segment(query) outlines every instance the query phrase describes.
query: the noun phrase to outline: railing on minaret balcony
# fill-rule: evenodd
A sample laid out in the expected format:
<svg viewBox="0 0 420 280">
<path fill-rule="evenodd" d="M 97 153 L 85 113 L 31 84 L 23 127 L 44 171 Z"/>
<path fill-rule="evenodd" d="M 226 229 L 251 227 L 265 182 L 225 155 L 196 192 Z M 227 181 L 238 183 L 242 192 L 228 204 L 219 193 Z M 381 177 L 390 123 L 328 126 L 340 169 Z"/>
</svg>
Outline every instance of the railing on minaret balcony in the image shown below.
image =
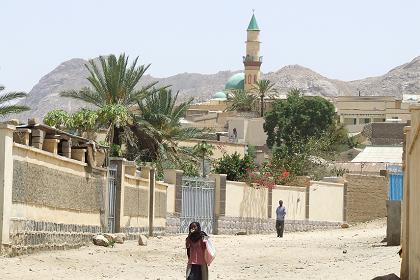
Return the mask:
<svg viewBox="0 0 420 280">
<path fill-rule="evenodd" d="M 243 56 L 243 60 L 244 64 L 246 62 L 258 62 L 262 63 L 263 57 L 264 56 L 254 56 L 246 55 L 248 56 Z"/>
</svg>

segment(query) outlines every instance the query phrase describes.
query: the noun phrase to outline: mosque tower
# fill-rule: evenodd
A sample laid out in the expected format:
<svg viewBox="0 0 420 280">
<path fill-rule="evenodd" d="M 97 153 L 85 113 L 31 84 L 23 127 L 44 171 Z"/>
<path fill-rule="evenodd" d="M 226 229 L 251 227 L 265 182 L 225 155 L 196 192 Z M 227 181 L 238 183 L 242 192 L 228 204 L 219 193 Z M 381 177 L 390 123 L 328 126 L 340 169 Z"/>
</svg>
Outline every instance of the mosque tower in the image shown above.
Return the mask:
<svg viewBox="0 0 420 280">
<path fill-rule="evenodd" d="M 259 40 L 259 35 L 260 31 L 254 14 L 253 14 L 247 29 L 246 54 L 246 56 L 243 56 L 243 61 L 245 69 L 244 82 L 244 89 L 248 90 L 252 89 L 254 84 L 260 79 L 260 69 L 262 62 L 262 56 L 260 56 L 260 46 L 261 42 Z"/>
</svg>

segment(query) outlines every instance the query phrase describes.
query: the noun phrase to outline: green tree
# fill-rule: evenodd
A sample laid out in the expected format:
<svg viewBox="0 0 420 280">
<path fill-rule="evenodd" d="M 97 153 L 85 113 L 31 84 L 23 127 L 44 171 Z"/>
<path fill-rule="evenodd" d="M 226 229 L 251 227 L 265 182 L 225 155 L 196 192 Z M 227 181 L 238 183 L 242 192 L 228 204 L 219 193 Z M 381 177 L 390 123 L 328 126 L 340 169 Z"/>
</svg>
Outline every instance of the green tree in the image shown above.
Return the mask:
<svg viewBox="0 0 420 280">
<path fill-rule="evenodd" d="M 139 89 L 135 89 L 140 80 L 150 65 L 137 65 L 138 57 L 129 66 L 128 61 L 129 57 L 122 53 L 118 58 L 114 54 L 106 57 L 100 55 L 99 62 L 91 60 L 85 65 L 91 75 L 87 79 L 92 87 L 86 87 L 78 91 L 74 90 L 61 92 L 61 96 L 82 100 L 103 110 L 101 119 L 106 122 L 109 129 L 108 137 L 110 143 L 117 145 L 121 145 L 123 141 L 122 137 L 125 124 L 120 121 L 124 120 L 128 120 L 127 115 L 132 108 L 137 105 L 137 101 L 147 96 L 155 90 L 153 88 L 157 82 L 151 83 Z"/>
<path fill-rule="evenodd" d="M 232 111 L 247 112 L 252 111 L 257 99 L 258 98 L 254 95 L 243 89 L 231 89 L 227 94 L 228 99 L 231 103 L 231 104 L 227 109 L 228 111 Z"/>
<path fill-rule="evenodd" d="M 236 151 L 233 155 L 226 154 L 220 159 L 215 163 L 213 172 L 220 174 L 227 174 L 227 179 L 233 181 L 239 181 L 243 179 L 250 171 L 254 169 L 255 166 L 252 158 L 250 155 L 246 155 L 242 158 Z"/>
<path fill-rule="evenodd" d="M 205 160 L 208 159 L 209 159 L 209 157 L 213 155 L 214 146 L 210 144 L 209 144 L 205 141 L 201 141 L 203 142 L 199 143 L 193 147 L 193 151 L 194 155 L 195 155 L 201 159 L 202 163 L 202 176 L 204 177 L 206 176 L 205 171 Z"/>
<path fill-rule="evenodd" d="M 299 141 L 305 141 L 311 137 L 319 137 L 331 128 L 335 123 L 335 110 L 333 105 L 328 101 L 321 97 L 305 97 L 298 89 L 292 89 L 289 93 L 287 99 L 276 101 L 273 105 L 273 110 L 265 115 L 265 120 L 264 129 L 267 133 L 267 143 L 269 147 L 285 145 L 287 146 Z"/>
<path fill-rule="evenodd" d="M 58 128 L 58 129 L 62 129 L 67 130 L 71 127 L 71 117 L 69 113 L 61 109 L 54 109 L 56 110 L 49 111 L 44 118 L 43 121 L 46 125 Z"/>
<path fill-rule="evenodd" d="M 193 156 L 192 152 L 185 148 L 178 146 L 178 141 L 197 137 L 201 135 L 202 131 L 194 128 L 185 128 L 181 126 L 181 119 L 185 114 L 193 99 L 183 102 L 178 102 L 178 92 L 174 96 L 169 89 L 164 88 L 155 92 L 138 102 L 138 110 L 134 115 L 134 120 L 130 127 L 136 141 L 129 143 L 129 149 L 127 155 L 144 162 L 160 162 L 169 161 L 180 166 L 182 161 L 191 161 Z"/>
<path fill-rule="evenodd" d="M 19 113 L 21 112 L 30 110 L 30 108 L 26 106 L 20 105 L 11 105 L 10 102 L 13 102 L 20 98 L 28 97 L 27 96 L 27 94 L 23 92 L 12 92 L 1 94 L 1 90 L 2 92 L 5 88 L 6 87 L 0 85 L 0 117 L 6 116 L 6 115 L 14 113 Z"/>
<path fill-rule="evenodd" d="M 264 79 L 257 81 L 253 86 L 252 92 L 253 92 L 259 96 L 260 100 L 260 116 L 263 117 L 264 115 L 264 98 L 266 97 L 270 97 L 271 94 L 277 93 L 277 89 L 275 87 L 275 83 L 273 83 L 269 80 Z"/>
</svg>

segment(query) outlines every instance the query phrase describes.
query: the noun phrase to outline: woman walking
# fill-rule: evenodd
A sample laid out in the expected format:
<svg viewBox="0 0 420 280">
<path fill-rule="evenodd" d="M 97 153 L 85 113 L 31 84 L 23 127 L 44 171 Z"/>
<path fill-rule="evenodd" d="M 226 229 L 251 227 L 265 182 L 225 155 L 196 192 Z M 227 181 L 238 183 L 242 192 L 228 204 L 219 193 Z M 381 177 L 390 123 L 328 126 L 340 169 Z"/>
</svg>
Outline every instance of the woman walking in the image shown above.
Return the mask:
<svg viewBox="0 0 420 280">
<path fill-rule="evenodd" d="M 208 268 L 205 260 L 205 256 L 206 244 L 203 240 L 208 236 L 205 232 L 201 230 L 200 224 L 197 222 L 192 222 L 189 226 L 189 233 L 186 239 L 186 246 L 188 261 L 186 276 L 186 280 L 208 280 Z"/>
</svg>

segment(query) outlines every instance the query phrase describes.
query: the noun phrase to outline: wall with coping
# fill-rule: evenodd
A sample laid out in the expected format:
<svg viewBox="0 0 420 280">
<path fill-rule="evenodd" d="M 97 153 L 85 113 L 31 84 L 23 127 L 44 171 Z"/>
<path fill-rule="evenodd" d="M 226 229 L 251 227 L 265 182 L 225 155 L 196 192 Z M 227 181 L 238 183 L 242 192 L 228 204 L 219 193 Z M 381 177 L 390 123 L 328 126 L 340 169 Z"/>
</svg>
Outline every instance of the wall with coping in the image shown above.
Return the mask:
<svg viewBox="0 0 420 280">
<path fill-rule="evenodd" d="M 281 200 L 283 201 L 283 204 L 286 208 L 287 216 L 287 220 L 306 220 L 306 187 L 282 186 L 277 185 L 272 191 L 272 210 L 271 208 L 272 213 L 271 215 L 272 219 L 276 219 L 276 210 L 278 206 L 278 201 Z"/>
<path fill-rule="evenodd" d="M 106 228 L 105 219 L 105 205 L 107 174 L 106 170 L 101 168 L 89 168 L 86 163 L 68 158 L 32 147 L 20 144 L 13 143 L 13 169 L 12 202 L 10 222 L 10 246 L 11 254 L 18 254 L 41 249 L 47 249 L 75 247 L 91 242 L 91 238 L 94 233 L 102 231 Z"/>
<path fill-rule="evenodd" d="M 344 183 L 336 183 L 313 181 L 309 188 L 309 220 L 316 221 L 341 222 L 345 220 L 343 209 L 344 209 Z"/>
<path fill-rule="evenodd" d="M 244 183 L 240 182 L 226 181 L 226 205 L 225 216 L 233 217 L 248 218 L 254 218 L 259 219 L 268 217 L 267 209 L 268 199 L 268 188 L 257 188 L 251 187 Z"/>
</svg>

